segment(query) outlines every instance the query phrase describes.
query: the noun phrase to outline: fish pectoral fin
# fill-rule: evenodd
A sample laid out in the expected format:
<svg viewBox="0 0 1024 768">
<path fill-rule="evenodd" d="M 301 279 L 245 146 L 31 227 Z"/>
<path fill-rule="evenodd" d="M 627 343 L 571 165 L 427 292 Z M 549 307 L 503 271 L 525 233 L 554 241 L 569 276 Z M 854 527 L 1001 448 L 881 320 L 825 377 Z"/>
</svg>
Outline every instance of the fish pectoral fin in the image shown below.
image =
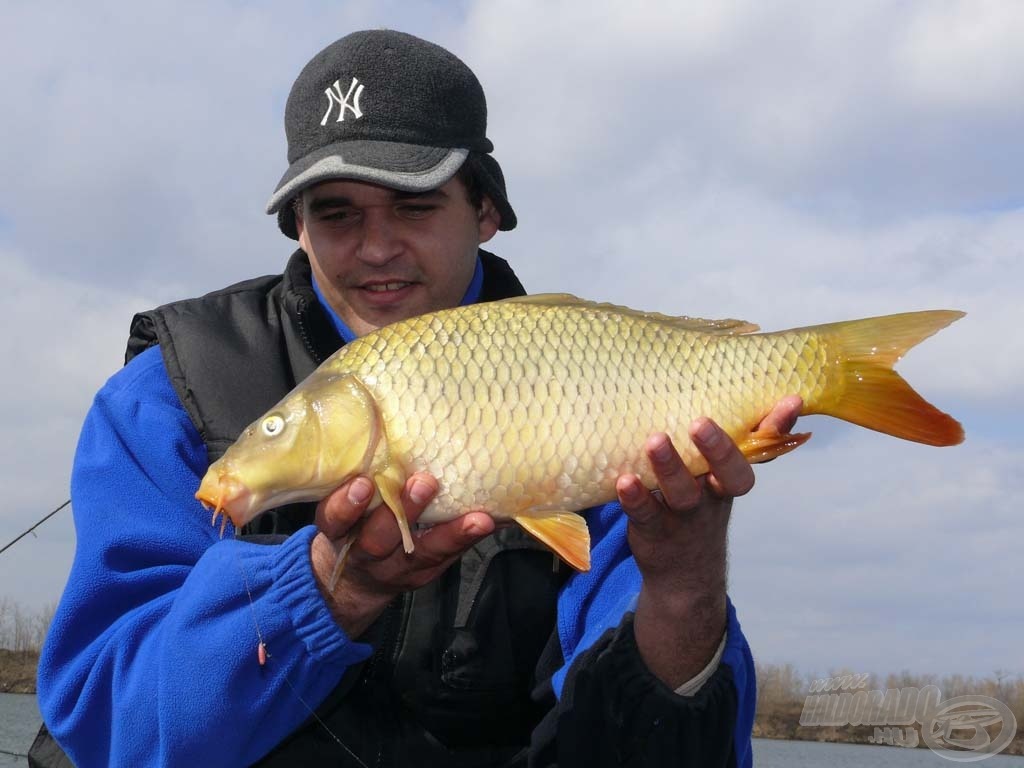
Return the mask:
<svg viewBox="0 0 1024 768">
<path fill-rule="evenodd" d="M 588 571 L 590 567 L 590 535 L 585 519 L 579 513 L 563 510 L 541 509 L 530 509 L 512 518 L 528 532 L 550 548 L 564 560 L 579 571 Z"/>
<path fill-rule="evenodd" d="M 403 471 L 391 464 L 381 471 L 373 475 L 373 480 L 384 502 L 392 511 L 401 532 L 404 551 L 411 554 L 414 550 L 414 545 L 407 517 L 402 500 L 402 494 L 406 479 Z"/>
<path fill-rule="evenodd" d="M 804 443 L 811 437 L 811 433 L 780 433 L 774 428 L 765 427 L 757 430 L 737 441 L 737 446 L 750 464 L 766 462 L 792 451 Z"/>
<path fill-rule="evenodd" d="M 579 307 L 611 312 L 628 316 L 636 317 L 687 331 L 719 335 L 742 335 L 759 331 L 759 326 L 744 320 L 732 319 L 709 319 L 684 316 L 672 316 L 654 312 L 647 312 L 609 303 L 602 303 L 586 300 L 567 293 L 552 293 L 550 294 L 535 294 L 502 299 L 506 303 L 519 303 L 558 307 Z"/>
</svg>

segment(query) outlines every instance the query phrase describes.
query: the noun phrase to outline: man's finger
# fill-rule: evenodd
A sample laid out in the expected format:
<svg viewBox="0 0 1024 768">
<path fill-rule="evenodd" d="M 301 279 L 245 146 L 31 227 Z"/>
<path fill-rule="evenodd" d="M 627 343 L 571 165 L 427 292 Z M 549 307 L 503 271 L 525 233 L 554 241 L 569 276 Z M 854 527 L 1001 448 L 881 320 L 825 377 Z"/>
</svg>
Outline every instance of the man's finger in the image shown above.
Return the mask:
<svg viewBox="0 0 1024 768">
<path fill-rule="evenodd" d="M 705 416 L 696 420 L 690 425 L 689 434 L 697 447 L 708 462 L 710 468 L 708 482 L 715 493 L 724 498 L 739 496 L 748 492 L 753 486 L 755 480 L 753 469 L 732 440 L 718 425 Z"/>
<path fill-rule="evenodd" d="M 802 398 L 798 395 L 790 395 L 779 401 L 761 422 L 760 428 L 772 428 L 780 434 L 787 434 L 791 432 L 795 425 L 803 406 Z"/>
<path fill-rule="evenodd" d="M 648 438 L 645 445 L 645 451 L 654 471 L 665 505 L 671 510 L 679 512 L 692 509 L 699 503 L 702 492 L 701 487 L 685 465 L 680 455 L 666 433 L 658 433 Z"/>
<path fill-rule="evenodd" d="M 316 508 L 315 524 L 329 539 L 336 539 L 346 534 L 363 516 L 374 492 L 373 485 L 368 478 L 359 476 L 343 485 L 322 500 Z"/>
<path fill-rule="evenodd" d="M 495 522 L 488 514 L 481 512 L 471 512 L 456 519 L 439 524 L 422 531 L 416 537 L 415 557 L 418 563 L 428 567 L 438 565 L 460 556 L 475 543 L 495 530 Z"/>
<path fill-rule="evenodd" d="M 636 475 L 626 474 L 618 478 L 616 484 L 616 490 L 621 506 L 632 522 L 641 528 L 655 524 L 664 510 L 663 503 L 647 489 Z"/>
</svg>

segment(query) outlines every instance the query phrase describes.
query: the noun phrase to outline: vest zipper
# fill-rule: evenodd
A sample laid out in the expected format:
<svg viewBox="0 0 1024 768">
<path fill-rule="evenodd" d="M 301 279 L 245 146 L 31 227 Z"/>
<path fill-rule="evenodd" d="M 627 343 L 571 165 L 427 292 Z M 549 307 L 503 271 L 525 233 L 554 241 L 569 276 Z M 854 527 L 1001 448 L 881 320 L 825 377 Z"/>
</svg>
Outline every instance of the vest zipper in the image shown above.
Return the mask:
<svg viewBox="0 0 1024 768">
<path fill-rule="evenodd" d="M 308 301 L 304 298 L 300 298 L 297 303 L 297 318 L 300 334 L 304 344 L 317 366 L 324 362 L 324 358 L 313 343 L 307 322 L 307 317 Z"/>
</svg>

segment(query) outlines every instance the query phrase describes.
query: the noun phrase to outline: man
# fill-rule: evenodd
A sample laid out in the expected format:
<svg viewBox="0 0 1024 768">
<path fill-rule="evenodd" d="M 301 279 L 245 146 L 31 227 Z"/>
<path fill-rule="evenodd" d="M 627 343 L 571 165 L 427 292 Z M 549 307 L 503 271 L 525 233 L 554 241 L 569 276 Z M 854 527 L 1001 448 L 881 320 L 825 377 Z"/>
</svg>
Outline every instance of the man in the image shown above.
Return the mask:
<svg viewBox="0 0 1024 768">
<path fill-rule="evenodd" d="M 661 490 L 650 494 L 632 474 L 618 480 L 619 502 L 586 513 L 594 542 L 592 571 L 574 576 L 552 565 L 551 554 L 515 527 L 498 530 L 489 516 L 478 512 L 419 532 L 414 554 L 405 554 L 394 518 L 384 506 L 367 511 L 373 487 L 358 477 L 317 504 L 268 511 L 238 537 L 221 537 L 192 495 L 207 467 L 239 433 L 340 345 L 390 322 L 454 305 L 523 294 L 509 265 L 478 247 L 517 222 L 486 132 L 484 93 L 471 70 L 446 50 L 403 33 L 370 30 L 351 34 L 323 50 L 299 74 L 285 109 L 290 165 L 269 202 L 283 232 L 300 243 L 284 272 L 141 314 L 133 321 L 126 366 L 100 391 L 83 429 L 71 482 L 79 546 L 40 664 L 39 699 L 47 727 L 76 765 L 711 765 L 749 764 L 754 685 L 751 656 L 725 593 L 726 528 L 732 498 L 751 489 L 753 472 L 728 437 L 705 419 L 690 429 L 713 471 L 697 480 L 687 472 L 666 434 L 653 435 L 645 445 Z M 437 479 L 420 473 L 407 482 L 403 500 L 413 521 L 438 490 Z M 336 589 L 327 588 L 340 541 L 357 523 L 362 525 Z M 784 429 L 791 427 L 800 403 L 786 400 L 767 417 Z"/>
</svg>

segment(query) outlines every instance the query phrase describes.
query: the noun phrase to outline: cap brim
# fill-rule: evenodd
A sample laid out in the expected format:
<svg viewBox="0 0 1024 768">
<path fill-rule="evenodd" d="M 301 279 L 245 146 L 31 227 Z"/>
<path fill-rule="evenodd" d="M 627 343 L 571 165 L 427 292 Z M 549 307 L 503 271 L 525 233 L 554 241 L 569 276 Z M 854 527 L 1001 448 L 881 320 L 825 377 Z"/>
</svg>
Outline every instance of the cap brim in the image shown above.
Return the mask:
<svg viewBox="0 0 1024 768">
<path fill-rule="evenodd" d="M 317 183 L 333 179 L 349 179 L 368 182 L 407 192 L 421 192 L 438 188 L 452 178 L 465 161 L 470 150 L 459 148 L 440 148 L 393 142 L 367 141 L 363 140 L 337 143 L 323 148 L 293 163 L 281 179 L 267 206 L 266 213 L 276 213 L 302 190 Z"/>
</svg>

